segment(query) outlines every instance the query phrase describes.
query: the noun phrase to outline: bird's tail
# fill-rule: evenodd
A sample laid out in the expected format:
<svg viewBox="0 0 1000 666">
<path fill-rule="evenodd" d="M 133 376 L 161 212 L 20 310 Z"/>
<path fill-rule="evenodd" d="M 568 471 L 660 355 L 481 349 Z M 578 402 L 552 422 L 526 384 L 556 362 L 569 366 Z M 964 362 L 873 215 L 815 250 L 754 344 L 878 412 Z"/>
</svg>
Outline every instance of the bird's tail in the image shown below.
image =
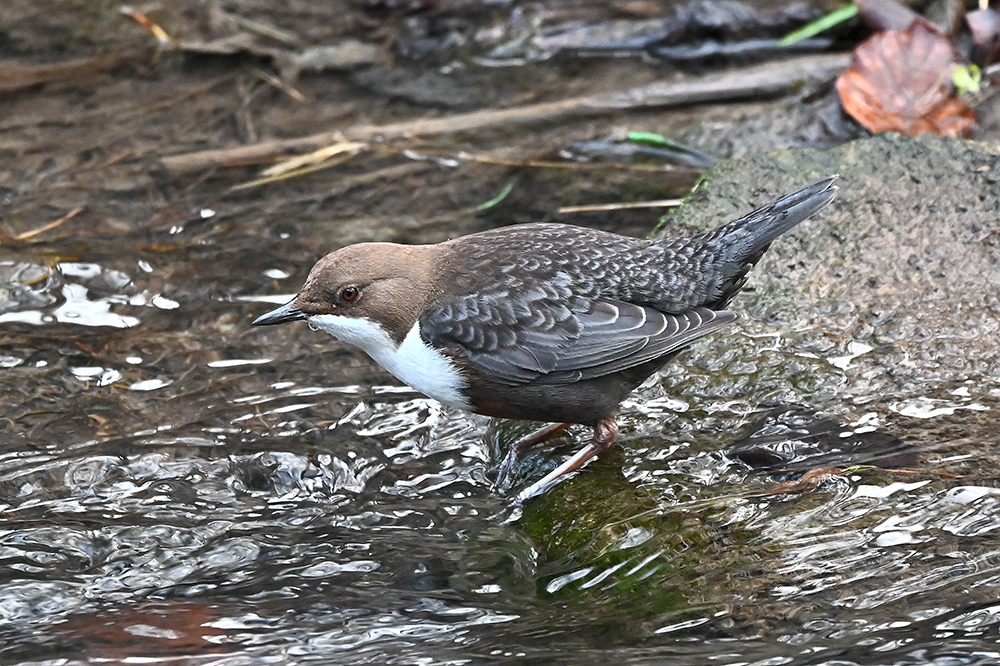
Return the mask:
<svg viewBox="0 0 1000 666">
<path fill-rule="evenodd" d="M 834 175 L 802 188 L 725 225 L 704 234 L 701 239 L 707 249 L 714 250 L 722 263 L 737 266 L 755 263 L 774 239 L 830 204 L 835 197 L 838 188 L 832 184 L 838 176 Z"/>
<path fill-rule="evenodd" d="M 827 206 L 835 198 L 837 189 L 833 184 L 837 176 L 831 176 L 783 197 L 741 218 L 701 234 L 664 243 L 665 258 L 671 263 L 673 279 L 668 285 L 660 285 L 657 304 L 667 312 L 678 312 L 694 306 L 703 306 L 720 310 L 737 294 L 746 282 L 750 270 L 760 259 L 774 239 Z M 687 265 L 686 270 L 675 270 L 679 265 Z"/>
</svg>

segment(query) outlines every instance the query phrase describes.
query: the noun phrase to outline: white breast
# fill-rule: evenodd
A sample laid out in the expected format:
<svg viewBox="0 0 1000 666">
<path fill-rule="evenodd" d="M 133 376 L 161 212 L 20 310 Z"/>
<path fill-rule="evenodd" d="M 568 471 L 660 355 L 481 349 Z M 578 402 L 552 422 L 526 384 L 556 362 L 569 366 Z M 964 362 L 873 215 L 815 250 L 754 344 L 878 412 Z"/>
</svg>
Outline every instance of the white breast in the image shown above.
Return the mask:
<svg viewBox="0 0 1000 666">
<path fill-rule="evenodd" d="M 420 337 L 419 322 L 415 323 L 401 344 L 397 346 L 381 326 L 369 320 L 335 315 L 316 315 L 308 318 L 310 322 L 334 337 L 359 347 L 380 365 L 398 379 L 420 392 L 445 404 L 469 411 L 471 407 L 460 391 L 468 384 L 459 374 L 450 359 L 425 343 Z"/>
</svg>

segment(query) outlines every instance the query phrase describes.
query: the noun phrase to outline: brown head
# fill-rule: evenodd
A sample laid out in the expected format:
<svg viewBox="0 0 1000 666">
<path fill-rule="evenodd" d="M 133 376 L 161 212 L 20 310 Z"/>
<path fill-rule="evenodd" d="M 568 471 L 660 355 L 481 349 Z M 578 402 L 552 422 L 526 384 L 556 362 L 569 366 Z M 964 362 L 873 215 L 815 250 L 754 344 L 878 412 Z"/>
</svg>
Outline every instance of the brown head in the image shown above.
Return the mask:
<svg viewBox="0 0 1000 666">
<path fill-rule="evenodd" d="M 400 343 L 436 292 L 433 279 L 435 260 L 440 251 L 439 246 L 429 245 L 410 246 L 387 243 L 363 243 L 346 247 L 328 254 L 316 263 L 296 297 L 285 305 L 258 318 L 252 325 L 267 325 L 305 319 L 318 315 L 336 315 L 354 318 L 364 318 L 380 325 L 396 343 Z"/>
</svg>

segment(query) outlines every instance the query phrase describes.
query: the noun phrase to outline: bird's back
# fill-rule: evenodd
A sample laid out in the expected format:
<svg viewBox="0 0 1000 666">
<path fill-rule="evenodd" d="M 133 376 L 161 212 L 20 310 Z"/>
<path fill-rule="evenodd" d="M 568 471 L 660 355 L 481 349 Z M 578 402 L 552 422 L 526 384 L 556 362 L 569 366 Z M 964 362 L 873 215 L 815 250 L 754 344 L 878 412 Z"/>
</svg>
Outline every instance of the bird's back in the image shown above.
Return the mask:
<svg viewBox="0 0 1000 666">
<path fill-rule="evenodd" d="M 593 299 L 606 298 L 653 307 L 665 313 L 680 314 L 698 306 L 721 310 L 743 286 L 748 272 L 774 239 L 829 204 L 835 195 L 833 176 L 792 193 L 741 218 L 699 235 L 661 241 L 638 239 L 592 229 L 559 224 L 539 223 L 500 228 L 449 241 L 447 254 L 456 258 L 451 264 L 454 295 L 477 294 L 489 300 L 494 296 L 526 301 L 536 298 L 557 298 L 573 311 L 585 310 Z"/>
</svg>

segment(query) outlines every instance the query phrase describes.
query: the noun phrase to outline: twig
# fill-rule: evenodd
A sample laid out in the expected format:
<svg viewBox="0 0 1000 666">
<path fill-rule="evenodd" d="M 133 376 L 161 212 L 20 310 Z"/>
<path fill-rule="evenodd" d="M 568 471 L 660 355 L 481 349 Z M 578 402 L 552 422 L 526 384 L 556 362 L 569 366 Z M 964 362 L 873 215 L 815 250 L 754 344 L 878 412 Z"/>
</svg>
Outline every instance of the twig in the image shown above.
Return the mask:
<svg viewBox="0 0 1000 666">
<path fill-rule="evenodd" d="M 10 93 L 37 85 L 69 80 L 75 81 L 85 77 L 112 70 L 129 63 L 148 59 L 150 52 L 146 51 L 132 51 L 108 55 L 75 59 L 43 64 L 27 64 L 10 60 L 0 61 L 0 94 Z"/>
<path fill-rule="evenodd" d="M 303 103 L 307 101 L 306 97 L 299 91 L 272 74 L 254 66 L 250 71 L 259 79 L 284 93 L 296 101 Z"/>
<path fill-rule="evenodd" d="M 18 241 L 24 241 L 47 231 L 57 228 L 83 211 L 84 207 L 81 206 L 74 209 L 65 215 L 47 224 L 32 230 L 27 231 L 12 237 L 11 240 Z"/>
<path fill-rule="evenodd" d="M 164 157 L 160 162 L 169 173 L 177 175 L 214 167 L 236 166 L 266 163 L 287 155 L 320 148 L 344 139 L 361 142 L 446 134 L 503 125 L 524 124 L 548 120 L 608 114 L 626 109 L 650 108 L 779 96 L 800 89 L 809 82 L 828 80 L 849 65 L 851 56 L 846 53 L 794 58 L 780 62 L 739 69 L 690 81 L 660 82 L 610 95 L 582 97 L 497 110 L 483 110 L 441 118 L 413 120 L 383 125 L 361 125 L 294 139 L 269 141 L 240 147 L 195 152 Z"/>
</svg>

